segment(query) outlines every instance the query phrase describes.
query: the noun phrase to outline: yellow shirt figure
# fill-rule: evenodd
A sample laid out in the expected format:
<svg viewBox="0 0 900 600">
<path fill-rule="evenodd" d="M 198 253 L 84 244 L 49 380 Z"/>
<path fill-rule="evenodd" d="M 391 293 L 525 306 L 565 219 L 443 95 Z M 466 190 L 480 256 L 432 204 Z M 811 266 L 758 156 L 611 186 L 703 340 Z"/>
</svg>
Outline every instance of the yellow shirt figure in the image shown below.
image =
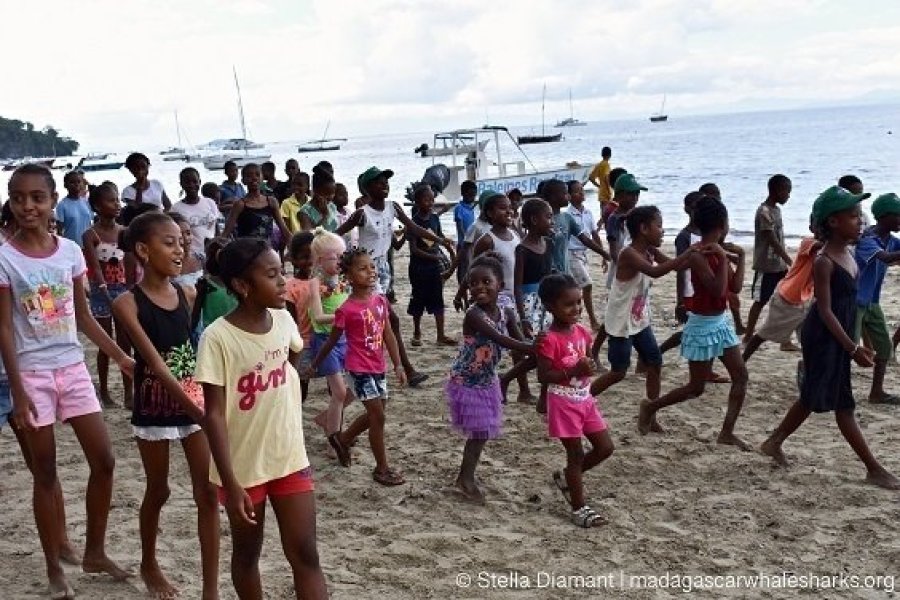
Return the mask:
<svg viewBox="0 0 900 600">
<path fill-rule="evenodd" d="M 281 205 L 280 210 L 282 216 L 288 229 L 294 234 L 302 230 L 299 216 L 299 212 L 304 203 L 299 200 L 296 196 L 292 194 L 285 199 Z"/>
<path fill-rule="evenodd" d="M 270 309 L 273 326 L 265 335 L 248 333 L 231 324 L 226 318 L 219 318 L 206 328 L 199 344 L 195 381 L 225 387 L 225 416 L 230 456 L 234 475 L 241 487 L 246 489 L 293 474 L 309 466 L 303 432 L 300 379 L 288 356 L 289 351 L 299 352 L 304 344 L 292 316 L 285 310 Z M 221 487 L 222 482 L 214 462 L 210 463 L 210 481 Z"/>
<path fill-rule="evenodd" d="M 611 170 L 611 167 L 608 159 L 604 158 L 593 168 L 588 177 L 589 181 L 598 188 L 599 203 L 604 204 L 610 201 L 613 196 L 613 191 L 608 181 L 608 176 Z"/>
</svg>

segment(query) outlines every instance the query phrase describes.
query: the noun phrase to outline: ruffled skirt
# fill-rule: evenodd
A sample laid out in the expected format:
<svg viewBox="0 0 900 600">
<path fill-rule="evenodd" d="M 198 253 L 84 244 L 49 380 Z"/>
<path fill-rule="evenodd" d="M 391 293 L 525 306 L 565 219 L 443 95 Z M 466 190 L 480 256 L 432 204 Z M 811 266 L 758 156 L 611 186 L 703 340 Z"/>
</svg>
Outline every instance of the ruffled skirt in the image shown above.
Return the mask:
<svg viewBox="0 0 900 600">
<path fill-rule="evenodd" d="M 452 427 L 470 439 L 494 439 L 500 437 L 503 419 L 501 390 L 499 379 L 495 377 L 492 383 L 485 387 L 472 387 L 466 386 L 454 378 L 450 378 L 445 385 L 445 391 Z"/>
<path fill-rule="evenodd" d="M 731 319 L 724 312 L 719 315 L 708 316 L 689 313 L 688 319 L 683 330 L 681 342 L 681 356 L 688 360 L 697 362 L 708 361 L 719 357 L 724 354 L 725 349 L 740 345 Z"/>
</svg>

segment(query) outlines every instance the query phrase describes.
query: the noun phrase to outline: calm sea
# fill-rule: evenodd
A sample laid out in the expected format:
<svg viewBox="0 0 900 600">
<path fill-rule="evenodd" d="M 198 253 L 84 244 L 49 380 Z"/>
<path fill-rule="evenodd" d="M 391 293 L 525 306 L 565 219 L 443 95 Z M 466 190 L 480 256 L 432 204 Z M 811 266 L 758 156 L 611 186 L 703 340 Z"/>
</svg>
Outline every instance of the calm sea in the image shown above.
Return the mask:
<svg viewBox="0 0 900 600">
<path fill-rule="evenodd" d="M 890 191 L 900 192 L 900 106 L 868 106 L 687 117 L 671 114 L 667 123 L 650 123 L 648 119 L 594 122 L 584 127 L 564 128 L 563 142 L 524 147 L 532 163 L 541 169 L 575 161 L 587 164 L 598 161 L 602 145 L 613 148 L 612 165 L 626 167 L 650 190 L 641 195 L 641 204 L 654 204 L 662 210 L 666 230 L 672 235 L 687 222 L 681 204 L 684 195 L 708 180 L 718 183 L 730 212 L 732 232 L 740 242 L 752 238 L 754 210 L 766 195 L 766 181 L 774 173 L 784 173 L 793 180 L 793 195 L 783 210 L 786 235 L 805 235 L 811 204 L 819 192 L 836 182 L 838 177 L 851 172 L 859 176 L 873 196 Z M 323 158 L 333 162 L 338 180 L 347 184 L 353 198 L 356 174 L 372 165 L 395 170 L 391 196 L 400 201 L 406 185 L 419 179 L 432 160 L 415 156 L 412 149 L 424 142 L 432 146 L 432 132 L 356 137 L 344 143 L 340 151 L 297 155 L 296 141 L 267 144 L 280 173 L 287 158 L 298 158 L 304 171 Z M 163 162 L 152 150 L 167 144 L 164 139 L 142 150 L 152 158 L 151 177 L 161 180 L 173 200 L 179 195 L 178 174 L 184 163 Z M 129 173 L 125 169 L 88 174 L 92 183 L 108 179 L 122 186 L 133 182 Z M 196 162 L 203 180 L 222 181 L 222 172 L 207 172 Z M 511 144 L 502 148 L 504 160 L 514 160 L 515 150 Z M 514 128 L 513 134 L 530 133 L 541 128 Z M 591 191 L 587 203 L 597 211 L 596 195 Z M 3 197 L 9 173 L 1 173 Z"/>
</svg>

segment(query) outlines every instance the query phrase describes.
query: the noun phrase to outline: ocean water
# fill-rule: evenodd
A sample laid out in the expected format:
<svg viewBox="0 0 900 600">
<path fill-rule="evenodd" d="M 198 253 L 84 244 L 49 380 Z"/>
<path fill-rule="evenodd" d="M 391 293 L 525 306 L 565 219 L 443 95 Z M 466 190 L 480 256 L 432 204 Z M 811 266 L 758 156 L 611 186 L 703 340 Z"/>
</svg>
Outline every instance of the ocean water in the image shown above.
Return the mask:
<svg viewBox="0 0 900 600">
<path fill-rule="evenodd" d="M 563 128 L 564 142 L 522 147 L 538 169 L 560 166 L 573 160 L 589 165 L 599 160 L 602 146 L 613 148 L 612 166 L 623 166 L 650 190 L 642 193 L 640 203 L 659 206 L 670 237 L 687 222 L 682 207 L 683 196 L 708 181 L 717 182 L 729 211 L 733 238 L 740 242 L 752 241 L 753 221 L 756 208 L 765 199 L 767 178 L 780 172 L 792 178 L 794 192 L 783 210 L 785 234 L 792 237 L 806 235 L 809 211 L 816 195 L 847 173 L 857 174 L 872 195 L 900 190 L 900 106 L 865 106 L 686 117 L 671 114 L 667 123 L 650 123 L 648 119 L 593 122 L 584 127 Z M 299 141 L 277 141 L 266 144 L 280 173 L 287 158 L 297 158 L 305 171 L 324 158 L 334 164 L 337 180 L 346 183 L 353 199 L 357 174 L 372 165 L 395 170 L 391 198 L 402 201 L 406 185 L 419 179 L 433 159 L 417 157 L 412 149 L 424 142 L 432 146 L 432 131 L 351 138 L 339 151 L 298 155 L 295 148 Z M 167 146 L 167 140 L 152 140 L 141 150 L 151 158 L 151 177 L 162 181 L 173 202 L 179 194 L 178 174 L 184 163 L 166 162 L 155 152 Z M 108 179 L 122 187 L 134 181 L 125 168 L 87 174 L 92 184 Z M 204 181 L 222 182 L 223 172 L 206 172 L 200 163 L 194 163 Z M 504 161 L 521 159 L 511 142 L 501 145 Z M 540 126 L 512 128 L 513 135 L 537 132 Z M 587 204 L 598 214 L 596 194 L 590 189 Z M 0 173 L 0 195 L 4 196 L 9 172 Z M 494 157 L 489 144 L 486 154 Z M 872 200 L 863 203 L 866 211 Z M 56 177 L 62 182 L 62 171 Z"/>
</svg>

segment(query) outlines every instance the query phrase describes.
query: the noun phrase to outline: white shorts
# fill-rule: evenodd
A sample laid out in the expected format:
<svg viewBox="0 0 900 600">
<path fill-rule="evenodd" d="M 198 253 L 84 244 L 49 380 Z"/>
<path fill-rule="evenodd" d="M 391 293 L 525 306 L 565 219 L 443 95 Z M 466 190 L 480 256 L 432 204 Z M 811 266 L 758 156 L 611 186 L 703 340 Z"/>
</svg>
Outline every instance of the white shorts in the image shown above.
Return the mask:
<svg viewBox="0 0 900 600">
<path fill-rule="evenodd" d="M 586 251 L 575 251 L 569 250 L 569 270 L 571 275 L 575 280 L 577 284 L 580 288 L 584 288 L 593 284 L 589 271 L 589 263 Z"/>
</svg>

